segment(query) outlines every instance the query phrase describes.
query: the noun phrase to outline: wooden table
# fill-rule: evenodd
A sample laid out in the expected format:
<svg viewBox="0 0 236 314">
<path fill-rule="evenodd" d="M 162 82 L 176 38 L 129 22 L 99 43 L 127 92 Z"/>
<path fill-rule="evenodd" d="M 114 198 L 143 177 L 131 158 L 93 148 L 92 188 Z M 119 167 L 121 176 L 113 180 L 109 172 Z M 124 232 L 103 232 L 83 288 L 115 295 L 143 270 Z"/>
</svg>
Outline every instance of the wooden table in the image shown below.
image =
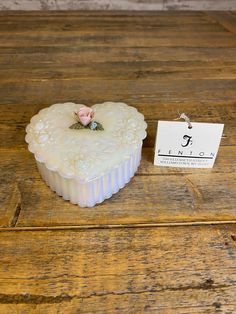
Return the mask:
<svg viewBox="0 0 236 314">
<path fill-rule="evenodd" d="M 206 12 L 40 12 L 35 13 L 1 12 L 0 24 L 0 175 L 0 314 L 29 313 L 175 313 L 236 313 L 236 90 L 236 13 Z M 33 156 L 28 151 L 24 140 L 25 128 L 31 117 L 44 107 L 57 102 L 73 101 L 90 105 L 108 100 L 123 101 L 134 106 L 144 114 L 148 125 L 148 137 L 145 141 L 141 165 L 137 174 L 128 185 L 112 198 L 93 208 L 80 208 L 55 195 L 44 183 L 37 172 Z M 172 120 L 178 117 L 178 111 L 187 113 L 193 121 L 225 123 L 225 130 L 215 167 L 206 170 L 154 167 L 153 162 L 153 151 L 157 121 L 161 119 Z"/>
</svg>

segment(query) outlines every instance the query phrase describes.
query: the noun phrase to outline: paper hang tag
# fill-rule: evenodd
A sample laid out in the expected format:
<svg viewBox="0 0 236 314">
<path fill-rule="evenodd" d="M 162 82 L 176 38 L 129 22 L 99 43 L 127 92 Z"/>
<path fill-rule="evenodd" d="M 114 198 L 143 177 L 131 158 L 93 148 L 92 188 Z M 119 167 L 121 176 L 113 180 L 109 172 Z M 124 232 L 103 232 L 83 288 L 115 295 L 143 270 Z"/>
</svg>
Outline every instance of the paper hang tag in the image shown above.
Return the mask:
<svg viewBox="0 0 236 314">
<path fill-rule="evenodd" d="M 197 123 L 191 122 L 192 128 L 189 128 L 187 122 L 158 121 L 155 149 L 155 153 L 154 164 L 160 166 L 178 167 L 201 168 L 209 168 L 213 167 L 221 140 L 224 124 L 206 123 Z"/>
</svg>

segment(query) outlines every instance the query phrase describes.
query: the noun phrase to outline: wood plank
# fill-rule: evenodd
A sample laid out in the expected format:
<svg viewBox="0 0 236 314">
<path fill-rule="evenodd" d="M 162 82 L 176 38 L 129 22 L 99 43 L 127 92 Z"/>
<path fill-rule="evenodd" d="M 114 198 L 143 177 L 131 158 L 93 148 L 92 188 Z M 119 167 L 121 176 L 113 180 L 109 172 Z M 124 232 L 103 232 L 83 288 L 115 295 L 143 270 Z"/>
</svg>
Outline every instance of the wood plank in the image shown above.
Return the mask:
<svg viewBox="0 0 236 314">
<path fill-rule="evenodd" d="M 0 226 L 11 227 L 15 227 L 21 208 L 21 196 L 20 191 L 17 184 L 12 183 L 11 186 L 11 190 L 10 194 L 8 189 L 9 185 L 6 179 L 2 177 L 1 176 L 0 187 L 1 185 L 0 191 L 1 189 L 0 202 L 1 206 L 0 207 Z"/>
<path fill-rule="evenodd" d="M 206 61 L 211 62 L 215 61 L 220 62 L 235 62 L 236 47 L 192 47 L 124 47 L 116 46 L 118 47 L 79 47 L 79 45 L 74 46 L 71 41 L 70 46 L 64 47 L 58 47 L 48 46 L 27 47 L 21 46 L 17 49 L 4 47 L 1 48 L 0 59 L 1 64 L 5 67 L 11 67 L 16 65 L 17 68 L 33 67 L 37 66 L 39 68 L 46 66 L 73 66 L 77 67 L 88 62 L 100 63 L 121 62 L 125 63 L 128 62 L 173 61 L 191 61 Z"/>
<path fill-rule="evenodd" d="M 233 173 L 236 169 L 236 165 L 235 161 L 236 157 L 236 146 L 221 146 L 218 154 L 216 162 L 213 168 L 211 169 L 176 168 L 170 167 L 157 167 L 153 165 L 154 155 L 154 148 L 150 147 L 144 147 L 142 151 L 142 158 L 140 167 L 138 169 L 137 174 L 142 176 L 146 175 L 189 174 L 197 174 L 195 173 L 204 174 L 217 173 L 222 174 Z M 14 180 L 21 180 L 24 176 L 28 178 L 32 176 L 38 179 L 41 178 L 36 170 L 35 160 L 32 153 L 29 152 L 27 148 L 17 149 L 0 149 L 0 157 L 1 163 L 0 168 L 0 172 L 3 173 L 5 168 L 8 173 L 8 178 L 12 178 Z M 12 165 L 12 161 L 14 158 L 14 165 Z"/>
<path fill-rule="evenodd" d="M 198 103 L 190 99 L 188 103 L 183 103 L 176 101 L 175 105 L 170 101 L 164 102 L 160 99 L 156 99 L 155 101 L 149 101 L 147 100 L 144 102 L 138 99 L 132 101 L 134 102 L 128 104 L 137 108 L 144 115 L 146 120 L 152 121 L 163 120 L 172 120 L 178 118 L 178 112 L 185 112 L 188 114 L 192 121 L 205 122 L 228 123 L 232 122 L 233 125 L 236 115 L 236 109 L 235 100 L 232 99 L 228 104 L 225 102 L 219 102 L 212 103 L 204 102 Z M 32 116 L 36 114 L 42 109 L 53 104 L 48 102 L 42 103 L 35 101 L 30 104 L 21 103 L 0 105 L 0 125 L 6 125 L 10 126 L 14 125 L 20 127 L 20 126 L 24 127 L 29 123 Z M 96 102 L 80 102 L 79 97 L 76 103 L 83 103 L 90 106 Z"/>
<path fill-rule="evenodd" d="M 202 12 L 177 12 L 179 13 L 171 12 L 167 13 L 165 12 L 148 12 L 110 11 L 109 13 L 105 11 L 101 12 L 92 11 L 88 12 L 78 11 L 53 11 L 48 14 L 45 10 L 43 13 L 37 12 L 14 12 L 6 11 L 2 13 L 0 11 L 0 32 L 6 32 L 12 35 L 20 32 L 31 31 L 33 26 L 35 32 L 42 30 L 45 30 L 47 34 L 59 31 L 63 34 L 77 30 L 78 34 L 82 31 L 86 30 L 95 31 L 99 29 L 104 31 L 109 30 L 118 30 L 121 32 L 126 29 L 131 30 L 136 28 L 145 30 L 146 29 L 160 31 L 169 27 L 174 31 L 176 28 L 181 29 L 188 27 L 190 31 L 196 30 L 196 23 L 200 32 L 201 29 L 220 30 L 224 30 L 223 28 Z"/>
<path fill-rule="evenodd" d="M 99 308 L 99 313 L 197 313 L 233 313 L 236 306 L 235 300 L 236 286 L 235 245 L 234 236 L 236 232 L 235 226 L 212 226 L 204 227 L 193 227 L 105 229 L 98 230 L 36 231 L 1 232 L 0 242 L 1 250 L 0 285 L 0 309 L 2 313 L 97 313 Z"/>
<path fill-rule="evenodd" d="M 236 147 L 221 147 L 214 169 L 188 169 L 157 167 L 153 165 L 153 149 L 144 147 L 141 166 L 133 180 L 122 190 L 110 199 L 92 209 L 81 208 L 63 200 L 49 189 L 39 176 L 33 156 L 25 150 L 1 150 L 0 155 L 1 162 L 0 169 L 1 176 L 0 187 L 0 205 L 3 215 L 7 209 L 12 212 L 11 220 L 15 219 L 14 224 L 18 227 L 42 226 L 91 225 L 140 224 L 191 223 L 232 221 L 236 220 L 234 207 L 236 200 L 235 175 L 236 166 Z M 1 227 L 13 226 L 7 221 L 1 221 Z M 20 212 L 15 213 L 16 207 Z"/>
<path fill-rule="evenodd" d="M 211 102 L 206 99 L 200 102 L 186 99 L 186 103 L 181 103 L 177 97 L 174 103 L 169 99 L 165 101 L 162 99 L 145 99 L 133 98 L 132 101 L 128 101 L 128 104 L 135 106 L 139 111 L 143 113 L 148 124 L 147 132 L 148 136 L 144 143 L 144 147 L 154 147 L 157 123 L 158 120 L 173 120 L 180 116 L 178 112 L 185 112 L 190 117 L 192 121 L 204 122 L 225 123 L 224 134 L 221 144 L 223 146 L 232 145 L 236 145 L 236 108 L 234 99 L 229 98 L 230 105 L 224 100 L 220 101 L 215 100 L 213 94 Z M 21 104 L 17 105 L 1 105 L 0 118 L 0 149 L 19 149 L 26 148 L 26 144 L 24 139 L 25 135 L 25 127 L 29 122 L 31 117 L 37 113 L 41 109 L 48 106 L 44 104 L 38 104 L 30 105 Z M 88 93 L 89 101 L 74 99 L 74 101 L 90 105 L 92 105 L 95 97 L 93 98 Z M 117 101 L 127 101 L 127 98 L 122 99 L 118 98 Z M 34 100 L 32 102 L 36 103 L 35 96 L 33 96 Z M 110 100 L 115 98 L 106 98 Z"/>
<path fill-rule="evenodd" d="M 168 17 L 170 18 L 179 16 L 184 17 L 189 17 L 193 18 L 200 17 L 204 17 L 204 12 L 198 11 L 193 12 L 189 11 L 179 11 L 181 12 L 171 11 L 168 12 L 164 11 L 152 11 L 144 10 L 140 11 L 118 10 L 88 10 L 90 11 L 84 10 L 71 10 L 69 13 L 68 10 L 38 11 L 35 10 L 31 11 L 7 10 L 1 13 L 6 17 L 22 18 L 26 17 L 43 18 L 53 19 L 56 17 L 81 17 L 92 17 L 90 18 L 105 16 L 108 18 L 110 17 L 112 18 L 117 16 L 128 17 L 138 16 L 147 17 L 157 16 Z"/>
<path fill-rule="evenodd" d="M 215 21 L 216 21 L 226 29 L 233 33 L 234 34 L 236 34 L 236 16 L 230 12 L 208 12 L 207 14 Z"/>
<path fill-rule="evenodd" d="M 77 35 L 87 31 L 91 33 L 101 30 L 104 34 L 107 31 L 118 31 L 124 35 L 127 31 L 131 31 L 137 29 L 149 32 L 153 30 L 159 33 L 180 31 L 188 28 L 189 32 L 196 32 L 196 26 L 197 24 L 198 33 L 202 31 L 208 31 L 212 32 L 221 31 L 225 31 L 223 27 L 214 21 L 207 15 L 202 12 L 157 12 L 159 11 L 150 12 L 108 11 L 99 12 L 93 11 L 88 12 L 84 11 L 55 11 L 48 13 L 45 10 L 43 13 L 37 12 L 14 12 L 6 11 L 1 14 L 0 25 L 0 33 L 8 33 L 9 36 L 20 35 L 19 32 L 28 32 L 29 36 L 33 27 L 34 33 L 43 31 L 47 34 L 53 34 L 53 32 L 60 32 L 62 36 L 77 31 Z"/>
<path fill-rule="evenodd" d="M 203 102 L 211 104 L 216 103 L 226 103 L 236 98 L 236 80 L 213 80 L 163 80 L 159 81 L 151 80 L 127 80 L 123 81 L 119 80 L 99 80 L 92 78 L 89 80 L 64 80 L 28 82 L 19 82 L 1 83 L 0 88 L 1 104 L 22 103 L 27 104 L 38 103 L 43 104 L 77 100 L 88 104 L 112 99 L 114 101 L 124 101 L 131 104 L 138 100 L 143 103 L 148 100 L 157 103 L 161 102 L 166 103 L 178 104 L 194 102 L 199 103 Z"/>
<path fill-rule="evenodd" d="M 184 11 L 178 12 L 170 11 L 172 12 L 146 11 L 117 11 L 88 11 L 90 12 L 82 11 L 54 11 L 49 12 L 45 11 L 41 12 L 27 11 L 22 12 L 20 11 L 8 11 L 0 12 L 1 18 L 0 24 L 5 22 L 5 30 L 13 24 L 17 25 L 18 28 L 22 30 L 27 30 L 26 26 L 30 23 L 34 25 L 41 25 L 41 23 L 50 23 L 47 25 L 60 25 L 63 31 L 71 26 L 79 24 L 81 27 L 94 24 L 96 26 L 98 25 L 112 27 L 117 24 L 121 25 L 125 23 L 129 24 L 133 23 L 135 28 L 135 24 L 143 23 L 147 25 L 166 26 L 176 26 L 183 25 L 190 26 L 198 24 L 199 25 L 215 25 L 217 28 L 217 23 L 214 21 L 207 15 L 203 12 L 192 12 Z"/>
<path fill-rule="evenodd" d="M 156 223 L 163 223 L 174 222 L 181 223 L 188 222 L 235 221 L 236 185 L 235 173 L 226 175 L 209 173 L 205 174 L 196 173 L 188 175 L 187 174 L 173 175 L 135 176 L 127 186 L 116 194 L 110 199 L 91 209 L 78 207 L 77 205 L 73 205 L 59 197 L 47 187 L 43 181 L 37 179 L 31 175 L 29 178 L 19 181 L 18 185 L 22 195 L 20 216 L 17 222 L 17 226 L 46 226 L 69 225 L 115 224 Z M 11 185 L 8 190 L 11 191 Z"/>
<path fill-rule="evenodd" d="M 196 31 L 196 23 L 198 26 L 199 31 L 205 30 L 216 31 L 223 30 L 225 29 L 207 15 L 202 12 L 195 13 L 185 12 L 177 12 L 179 13 L 170 12 L 167 14 L 164 12 L 123 12 L 114 12 L 110 14 L 106 14 L 106 12 L 97 12 L 94 14 L 83 12 L 70 12 L 47 14 L 32 14 L 35 12 L 25 12 L 22 14 L 5 12 L 1 14 L 0 27 L 0 32 L 6 32 L 13 31 L 14 33 L 25 32 L 29 32 L 32 30 L 31 26 L 37 31 L 45 30 L 48 33 L 59 31 L 63 33 L 76 30 L 80 33 L 82 31 L 89 30 L 92 32 L 102 28 L 105 31 L 114 30 L 118 30 L 121 32 L 125 29 L 129 30 L 136 29 L 146 29 L 160 31 L 171 29 L 175 31 L 176 29 L 180 30 L 187 26 L 189 31 Z"/>
<path fill-rule="evenodd" d="M 77 31 L 71 31 L 47 33 L 47 31 L 39 32 L 35 30 L 34 34 L 20 33 L 21 34 L 13 33 L 1 34 L 0 39 L 1 47 L 43 47 L 50 47 L 53 43 L 53 47 L 70 47 L 70 46 L 83 48 L 84 47 L 112 47 L 116 46 L 125 47 L 187 47 L 222 47 L 226 47 L 230 48 L 236 46 L 236 37 L 222 28 L 222 31 L 212 32 L 200 32 L 194 31 L 187 33 L 183 29 L 182 32 L 178 30 L 169 32 L 166 31 L 161 33 L 157 30 L 151 31 L 150 29 L 142 30 L 134 30 L 130 31 L 125 29 L 116 31 L 112 30 L 109 34 L 105 33 L 101 27 L 96 31 L 90 31 L 86 34 Z"/>
<path fill-rule="evenodd" d="M 142 80 L 161 80 L 166 79 L 170 80 L 189 79 L 199 79 L 203 80 L 208 79 L 236 79 L 236 62 L 227 62 L 221 61 L 217 62 L 191 61 L 157 61 L 141 62 L 137 61 L 135 62 L 112 62 L 81 64 L 76 67 L 59 65 L 56 66 L 48 64 L 41 68 L 36 66 L 30 66 L 26 64 L 17 71 L 14 65 L 7 65 L 3 68 L 0 68 L 0 82 L 10 83 L 11 82 L 28 82 L 37 81 L 70 80 L 74 79 L 79 80 L 90 79 L 95 76 L 99 80 L 104 79 L 129 80 L 133 79 Z M 107 67 L 109 67 L 109 71 L 107 71 Z"/>
<path fill-rule="evenodd" d="M 78 36 L 91 34 L 110 35 L 114 32 L 114 35 L 127 33 L 134 34 L 138 32 L 143 32 L 153 34 L 154 30 L 158 35 L 165 34 L 168 36 L 178 32 L 183 35 L 185 30 L 185 36 L 186 34 L 186 27 L 188 27 L 188 33 L 203 34 L 209 33 L 214 34 L 218 32 L 222 35 L 222 32 L 228 34 L 229 32 L 221 25 L 217 23 L 217 22 L 199 19 L 183 19 L 183 23 L 175 18 L 171 19 L 167 17 L 164 20 L 162 16 L 150 17 L 123 17 L 121 18 L 116 16 L 109 19 L 105 16 L 100 18 L 82 17 L 75 18 L 71 17 L 69 19 L 65 16 L 62 21 L 62 17 L 53 19 L 47 18 L 29 17 L 22 19 L 16 18 L 10 20 L 4 16 L 2 16 L 0 11 L 1 18 L 0 23 L 0 34 L 3 35 L 9 34 L 10 38 L 28 35 L 31 37 L 37 33 L 41 37 L 43 32 L 47 35 L 58 36 L 59 32 L 63 38 L 70 34 L 76 35 Z M 34 27 L 34 32 L 32 35 L 32 27 Z"/>
</svg>

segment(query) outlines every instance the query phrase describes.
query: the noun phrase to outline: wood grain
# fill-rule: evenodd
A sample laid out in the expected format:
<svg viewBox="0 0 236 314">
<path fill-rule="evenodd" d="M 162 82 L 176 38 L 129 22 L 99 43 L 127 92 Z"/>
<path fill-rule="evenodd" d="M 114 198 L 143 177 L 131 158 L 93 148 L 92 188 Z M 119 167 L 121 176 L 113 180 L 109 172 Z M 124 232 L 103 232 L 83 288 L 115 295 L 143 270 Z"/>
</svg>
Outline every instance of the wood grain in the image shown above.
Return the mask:
<svg viewBox="0 0 236 314">
<path fill-rule="evenodd" d="M 55 12 L 0 12 L 0 246 L 0 312 L 5 314 L 124 313 L 196 314 L 235 313 L 236 275 L 235 259 L 236 237 L 236 175 L 236 39 L 234 29 L 235 14 L 195 12 Z M 89 105 L 106 100 L 124 101 L 134 106 L 144 114 L 148 124 L 148 137 L 145 141 L 141 165 L 136 175 L 127 186 L 109 200 L 93 208 L 81 208 L 64 201 L 50 190 L 41 179 L 35 165 L 34 157 L 28 151 L 24 140 L 25 128 L 31 117 L 41 109 L 55 102 L 72 101 Z M 187 113 L 193 121 L 225 123 L 225 131 L 214 169 L 190 169 L 155 167 L 153 163 L 153 150 L 157 121 L 177 119 L 178 111 Z M 171 8 L 185 3 L 167 0 L 165 4 Z M 136 5 L 138 1 L 128 2 Z"/>
<path fill-rule="evenodd" d="M 214 169 L 188 169 L 157 167 L 153 165 L 153 148 L 144 148 L 142 162 L 137 174 L 125 188 L 108 200 L 96 207 L 84 209 L 65 201 L 52 192 L 40 178 L 33 156 L 25 150 L 2 150 L 0 154 L 1 163 L 0 170 L 2 177 L 0 188 L 0 207 L 4 213 L 7 207 L 13 211 L 19 208 L 16 225 L 18 227 L 68 226 L 73 225 L 112 225 L 121 224 L 125 225 L 136 224 L 143 224 L 190 223 L 235 221 L 235 214 L 236 190 L 235 186 L 236 156 L 236 146 L 226 146 L 221 148 Z M 2 220 L 1 227 L 11 226 L 8 221 Z M 19 198 L 15 198 L 18 191 Z"/>
<path fill-rule="evenodd" d="M 42 15 L 26 14 L 27 18 L 22 14 L 17 13 L 7 14 L 2 17 L 0 24 L 0 42 L 1 46 L 0 61 L 2 65 L 0 72 L 0 84 L 1 104 L 49 104 L 54 102 L 70 100 L 89 103 L 100 102 L 107 99 L 122 100 L 134 105 L 138 102 L 147 104 L 156 103 L 177 105 L 191 103 L 197 105 L 204 103 L 209 105 L 218 103 L 223 104 L 234 103 L 235 95 L 235 66 L 236 46 L 235 35 L 230 32 L 209 16 L 201 12 L 195 13 L 172 13 L 166 14 L 157 12 L 146 15 L 140 13 L 136 15 L 122 13 L 115 16 L 83 13 L 55 13 Z M 33 26 L 34 32 L 30 32 Z M 186 26 L 189 31 L 185 32 Z"/>
<path fill-rule="evenodd" d="M 236 279 L 235 254 L 236 243 L 233 239 L 236 232 L 235 226 L 214 226 L 202 227 L 150 228 L 102 229 L 98 230 L 36 231 L 1 232 L 0 243 L 1 248 L 0 287 L 0 309 L 2 313 L 144 313 L 233 313 L 235 308 Z"/>
<path fill-rule="evenodd" d="M 107 72 L 107 63 L 103 62 L 98 63 L 92 62 L 88 64 L 80 64 L 76 67 L 59 65 L 49 64 L 41 68 L 35 67 L 25 64 L 24 68 L 20 68 L 18 63 L 7 65 L 0 69 L 0 81 L 6 83 L 17 82 L 21 81 L 23 76 L 25 82 L 36 81 L 41 81 L 60 80 L 60 81 L 76 79 L 81 80 L 89 79 L 94 75 L 101 80 L 105 79 L 128 80 L 136 79 L 139 80 L 166 80 L 170 79 L 174 80 L 185 79 L 200 79 L 204 80 L 209 79 L 235 79 L 236 75 L 236 62 L 232 61 L 225 61 L 219 60 L 219 62 L 195 61 L 148 61 L 144 62 L 140 61 L 128 62 L 109 62 L 110 70 Z M 16 73 L 16 68 L 19 70 Z"/>
<path fill-rule="evenodd" d="M 0 187 L 1 192 L 0 199 L 0 226 L 11 227 L 15 227 L 21 208 L 21 193 L 18 187 L 18 184 L 12 182 L 11 187 L 11 189 L 10 194 L 8 188 L 9 188 L 9 184 L 3 179 L 5 178 L 1 178 L 0 184 L 1 188 Z"/>
<path fill-rule="evenodd" d="M 45 30 L 48 34 L 58 30 L 63 34 L 77 31 L 78 36 L 81 31 L 96 31 L 100 28 L 106 31 L 111 30 L 117 30 L 124 31 L 125 29 L 130 30 L 138 28 L 144 30 L 148 28 L 149 30 L 156 29 L 156 31 L 164 31 L 163 27 L 169 29 L 171 26 L 174 32 L 177 29 L 183 29 L 184 25 L 190 27 L 190 31 L 197 31 L 194 26 L 198 25 L 200 30 L 205 27 L 209 28 L 214 31 L 220 30 L 224 31 L 223 27 L 219 27 L 218 23 L 211 18 L 204 12 L 184 12 L 186 11 L 176 12 L 172 11 L 168 12 L 151 11 L 147 12 L 139 11 L 108 11 L 99 12 L 97 11 L 69 11 L 34 12 L 6 11 L 1 14 L 0 29 L 1 33 L 9 33 L 12 31 L 11 35 L 15 35 L 20 32 L 27 32 L 32 34 L 30 25 L 34 25 L 35 31 Z"/>
<path fill-rule="evenodd" d="M 114 29 L 104 30 L 101 35 L 101 29 L 92 29 L 92 27 L 86 27 L 85 31 L 78 25 L 74 26 L 75 30 L 66 29 L 63 31 L 60 27 L 57 31 L 53 31 L 54 42 L 52 46 L 57 47 L 67 46 L 73 44 L 74 47 L 113 47 L 118 44 L 122 47 L 180 47 L 184 46 L 189 47 L 235 47 L 235 37 L 225 29 L 217 30 L 217 26 L 214 30 L 206 31 L 197 30 L 192 29 L 191 33 L 187 33 L 183 28 L 179 27 L 175 30 L 166 28 L 162 29 L 159 27 L 145 27 L 146 25 L 137 23 L 136 29 L 131 28 L 132 24 L 128 27 L 124 24 L 117 30 Z M 24 47 L 35 47 L 42 46 L 50 47 L 52 43 L 52 31 L 45 33 L 45 29 L 36 29 L 34 33 L 26 32 L 21 32 L 21 36 L 19 37 L 20 30 L 15 30 L 15 34 L 11 32 L 11 29 L 18 28 L 13 23 L 6 34 L 4 31 L 1 35 L 1 45 L 4 47 L 13 47 L 17 46 L 22 47 L 22 40 L 24 43 Z M 103 24 L 98 27 L 104 29 Z"/>
<path fill-rule="evenodd" d="M 50 226 L 57 225 L 116 224 L 178 222 L 224 221 L 235 220 L 236 184 L 235 174 L 227 174 L 227 182 L 222 183 L 222 175 L 203 175 L 196 174 L 194 175 L 184 175 L 151 176 L 137 176 L 133 178 L 126 188 L 122 190 L 111 198 L 93 209 L 82 209 L 63 200 L 55 194 L 40 180 L 32 179 L 21 182 L 20 189 L 25 197 L 22 200 L 22 207 L 17 226 Z"/>
<path fill-rule="evenodd" d="M 226 29 L 230 31 L 231 33 L 236 34 L 236 22 L 235 15 L 232 14 L 234 13 L 229 12 L 225 12 L 223 15 L 222 12 L 209 12 L 208 14 L 213 20 L 218 22 L 220 24 Z"/>
<path fill-rule="evenodd" d="M 232 98 L 229 98 L 229 104 L 223 103 L 214 99 L 215 96 L 212 92 L 212 102 L 208 101 L 205 99 L 203 103 L 199 103 L 196 101 L 186 99 L 186 103 L 182 103 L 177 100 L 176 104 L 169 103 L 170 99 L 168 99 L 166 103 L 162 98 L 154 101 L 150 99 L 143 101 L 139 99 L 133 99 L 133 101 L 128 103 L 136 107 L 139 111 L 143 113 L 148 124 L 147 133 L 148 135 L 144 142 L 144 147 L 154 147 L 157 124 L 158 120 L 173 120 L 180 116 L 178 112 L 185 112 L 193 121 L 223 123 L 225 124 L 224 131 L 224 136 L 221 143 L 222 146 L 235 145 L 236 143 L 236 107 Z M 17 105 L 1 105 L 0 120 L 0 149 L 26 149 L 25 136 L 25 129 L 31 118 L 34 115 L 41 109 L 49 105 L 33 104 L 30 105 L 21 104 Z M 81 103 L 90 105 L 94 104 L 91 97 L 89 101 L 81 101 Z M 117 101 L 121 100 L 126 101 L 126 99 L 119 99 L 118 97 Z M 79 102 L 75 98 L 74 102 Z M 223 98 L 223 93 L 220 94 Z"/>
<path fill-rule="evenodd" d="M 2 227 L 29 227 L 87 225 L 145 224 L 218 222 L 234 221 L 235 184 L 236 108 L 235 104 L 236 94 L 236 46 L 235 35 L 215 18 L 203 12 L 175 12 L 123 13 L 73 12 L 31 13 L 7 12 L 0 21 L 0 61 L 2 65 L 0 69 L 0 122 L 1 188 Z M 41 109 L 55 102 L 74 101 L 90 105 L 110 99 L 116 101 L 124 101 L 134 106 L 145 115 L 148 125 L 148 136 L 144 143 L 143 160 L 137 175 L 126 188 L 110 199 L 94 209 L 85 210 L 64 201 L 58 197 L 42 182 L 36 169 L 33 157 L 26 151 L 27 147 L 24 140 L 25 128 L 31 117 Z M 158 120 L 172 120 L 178 117 L 178 111 L 187 113 L 193 121 L 225 123 L 225 127 L 219 155 L 216 166 L 212 171 L 199 170 L 159 168 L 153 166 L 153 150 Z"/>
</svg>

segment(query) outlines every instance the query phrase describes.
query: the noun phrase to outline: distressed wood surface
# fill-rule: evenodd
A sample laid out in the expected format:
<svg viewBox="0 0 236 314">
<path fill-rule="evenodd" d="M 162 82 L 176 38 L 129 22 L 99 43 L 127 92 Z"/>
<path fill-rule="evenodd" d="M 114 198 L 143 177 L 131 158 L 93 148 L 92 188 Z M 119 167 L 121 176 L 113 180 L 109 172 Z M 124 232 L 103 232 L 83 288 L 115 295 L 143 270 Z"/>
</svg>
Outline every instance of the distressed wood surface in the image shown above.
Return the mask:
<svg viewBox="0 0 236 314">
<path fill-rule="evenodd" d="M 149 224 L 184 223 L 220 223 L 235 220 L 234 206 L 236 198 L 235 179 L 234 172 L 236 164 L 235 152 L 236 138 L 236 36 L 233 30 L 234 13 L 175 12 L 135 12 L 110 13 L 86 12 L 20 13 L 5 13 L 0 20 L 0 60 L 2 65 L 0 69 L 0 116 L 1 192 L 1 209 L 3 214 L 0 221 L 1 227 L 30 227 L 86 225 Z M 148 126 L 148 136 L 144 143 L 142 164 L 135 178 L 122 190 L 111 199 L 92 209 L 82 209 L 59 198 L 42 182 L 36 169 L 33 157 L 29 154 L 24 140 L 25 128 L 31 117 L 41 109 L 55 102 L 74 101 L 90 105 L 110 99 L 117 101 L 124 101 L 134 106 L 145 115 Z M 224 134 L 216 165 L 212 170 L 180 169 L 158 168 L 153 165 L 153 150 L 158 120 L 174 120 L 178 115 L 178 111 L 187 113 L 193 121 L 225 123 Z M 225 25 L 225 21 L 229 22 L 231 27 Z"/>
<path fill-rule="evenodd" d="M 225 12 L 223 13 L 218 11 L 216 12 L 208 12 L 208 15 L 213 18 L 211 19 L 214 21 L 216 21 L 231 32 L 235 34 L 236 34 L 236 21 L 235 16 L 233 12 Z"/>
<path fill-rule="evenodd" d="M 171 120 L 176 119 L 179 115 L 178 111 L 187 113 L 193 121 L 224 123 L 224 136 L 222 139 L 221 146 L 232 146 L 236 144 L 236 107 L 233 99 L 229 98 L 229 104 L 215 103 L 213 99 L 211 104 L 198 104 L 194 102 L 193 104 L 183 103 L 176 104 L 164 103 L 160 100 L 154 101 L 146 100 L 145 103 L 140 103 L 140 99 L 132 102 L 138 110 L 144 114 L 148 124 L 147 133 L 148 135 L 144 142 L 144 147 L 154 147 L 156 133 L 156 129 L 158 120 Z M 25 127 L 29 122 L 31 117 L 37 113 L 41 109 L 47 106 L 46 104 L 41 105 L 28 105 L 20 104 L 18 105 L 1 105 L 0 124 L 0 149 L 27 149 L 27 146 L 24 140 L 25 134 Z M 80 103 L 92 105 L 92 102 L 82 101 Z M 65 99 L 66 102 L 69 99 Z"/>
<path fill-rule="evenodd" d="M 235 213 L 236 195 L 236 178 L 235 174 L 236 168 L 236 146 L 224 146 L 220 150 L 216 165 L 213 169 L 188 169 L 157 167 L 153 166 L 153 149 L 149 147 L 143 149 L 142 163 L 136 175 L 127 186 L 108 200 L 94 208 L 81 208 L 64 200 L 51 191 L 41 179 L 36 168 L 34 159 L 27 150 L 15 151 L 8 150 L 0 152 L 1 163 L 0 170 L 2 177 L 0 185 L 0 204 L 3 212 L 10 208 L 17 221 L 14 226 L 19 227 L 33 226 L 37 227 L 52 226 L 88 225 L 145 224 L 188 223 L 236 221 Z M 2 227 L 12 226 L 12 223 L 4 219 L 1 223 Z"/>
<path fill-rule="evenodd" d="M 236 290 L 236 257 L 235 226 L 225 226 L 158 228 L 139 228 L 86 230 L 22 231 L 2 231 L 0 239 L 1 254 L 0 283 L 0 312 L 5 313 L 145 313 L 197 313 L 234 313 L 236 306 L 235 296 Z"/>
<path fill-rule="evenodd" d="M 124 313 L 173 313 L 188 314 L 235 313 L 236 273 L 235 253 L 236 243 L 236 211 L 236 54 L 235 13 L 205 12 L 75 12 L 8 12 L 0 15 L 0 216 L 0 312 L 5 314 Z M 134 106 L 144 114 L 148 125 L 148 136 L 144 143 L 141 165 L 136 175 L 127 186 L 109 200 L 93 208 L 81 208 L 64 201 L 50 190 L 40 178 L 32 155 L 28 151 L 24 140 L 25 128 L 31 117 L 41 109 L 55 102 L 72 101 L 89 105 L 107 100 L 124 101 Z M 153 162 L 153 151 L 157 121 L 177 119 L 178 111 L 187 113 L 193 121 L 225 123 L 225 129 L 216 163 L 213 169 L 187 169 L 154 167 Z"/>
</svg>

